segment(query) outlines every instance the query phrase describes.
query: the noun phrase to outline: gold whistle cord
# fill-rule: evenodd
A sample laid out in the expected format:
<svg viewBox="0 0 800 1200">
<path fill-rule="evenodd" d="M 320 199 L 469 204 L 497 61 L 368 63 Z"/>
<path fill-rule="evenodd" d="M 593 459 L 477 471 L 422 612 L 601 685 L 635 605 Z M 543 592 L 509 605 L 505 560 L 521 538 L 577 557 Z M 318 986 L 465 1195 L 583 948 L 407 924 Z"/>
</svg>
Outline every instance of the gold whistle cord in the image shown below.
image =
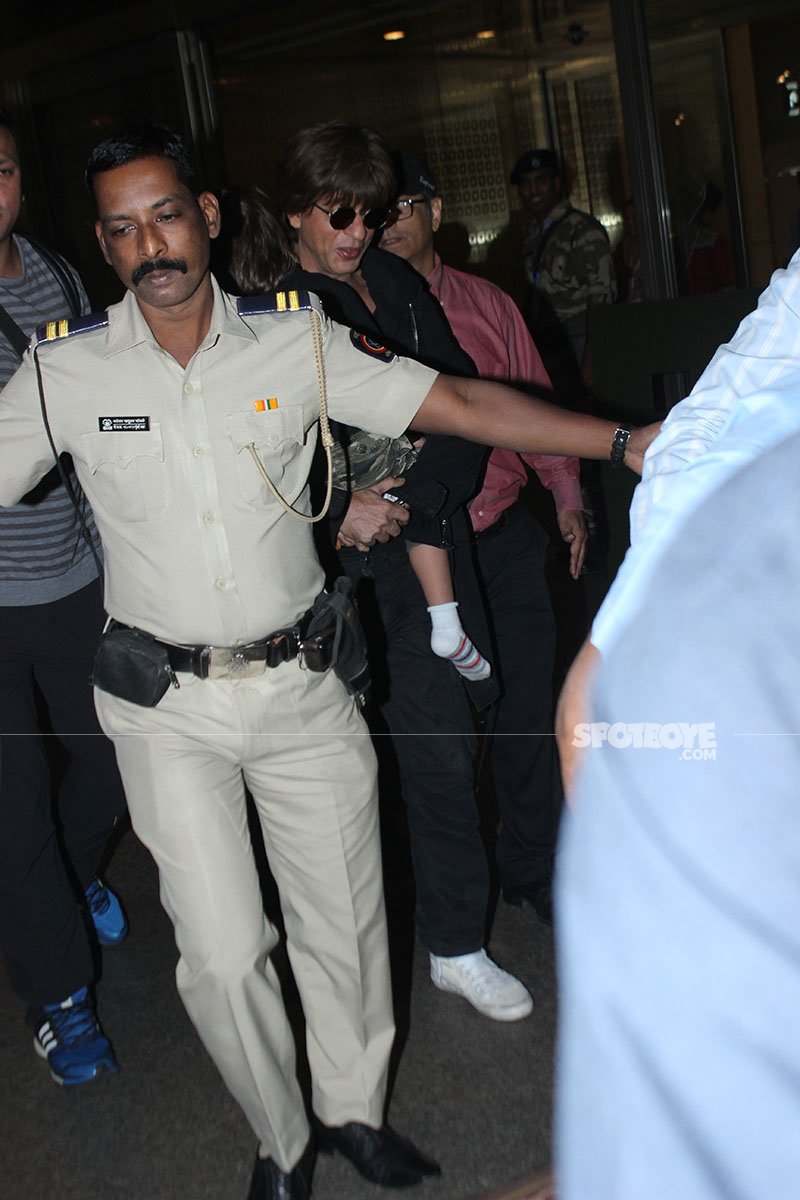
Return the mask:
<svg viewBox="0 0 800 1200">
<path fill-rule="evenodd" d="M 327 391 L 322 338 L 322 328 L 320 316 L 313 308 L 310 312 L 311 328 L 318 382 L 320 436 L 325 451 L 327 464 L 327 484 L 324 502 L 318 514 L 308 515 L 300 512 L 287 502 L 272 482 L 260 458 L 254 442 L 246 445 L 271 493 L 287 513 L 306 523 L 317 523 L 325 517 L 330 507 L 333 487 L 333 472 L 332 449 L 334 441 L 330 428 L 327 405 Z"/>
</svg>

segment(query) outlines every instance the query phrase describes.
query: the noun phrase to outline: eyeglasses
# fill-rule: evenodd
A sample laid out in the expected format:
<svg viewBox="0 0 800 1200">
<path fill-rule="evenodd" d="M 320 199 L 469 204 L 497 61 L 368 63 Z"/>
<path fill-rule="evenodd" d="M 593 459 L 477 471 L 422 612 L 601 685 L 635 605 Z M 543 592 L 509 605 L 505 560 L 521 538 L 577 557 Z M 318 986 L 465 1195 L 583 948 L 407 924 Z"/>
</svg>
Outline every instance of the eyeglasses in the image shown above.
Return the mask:
<svg viewBox="0 0 800 1200">
<path fill-rule="evenodd" d="M 327 215 L 332 228 L 336 230 L 343 230 L 350 227 L 359 215 L 365 227 L 369 230 L 379 230 L 393 224 L 398 218 L 397 208 L 384 207 L 365 210 L 358 212 L 351 207 L 339 207 L 333 210 L 327 210 L 315 202 L 313 206 Z"/>
<path fill-rule="evenodd" d="M 396 201 L 395 206 L 397 210 L 397 220 L 402 221 L 410 218 L 413 214 L 414 206 L 428 203 L 427 197 L 418 197 L 416 198 L 403 198 Z"/>
</svg>

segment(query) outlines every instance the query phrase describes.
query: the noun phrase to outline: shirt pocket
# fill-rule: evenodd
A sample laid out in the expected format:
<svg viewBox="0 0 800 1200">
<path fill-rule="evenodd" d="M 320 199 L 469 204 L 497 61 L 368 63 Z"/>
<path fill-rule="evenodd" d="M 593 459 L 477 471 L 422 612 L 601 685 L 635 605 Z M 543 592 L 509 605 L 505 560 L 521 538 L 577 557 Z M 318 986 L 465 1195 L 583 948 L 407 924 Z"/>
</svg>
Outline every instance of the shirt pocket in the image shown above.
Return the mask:
<svg viewBox="0 0 800 1200">
<path fill-rule="evenodd" d="M 244 412 L 231 414 L 227 417 L 229 435 L 236 458 L 238 478 L 243 499 L 253 507 L 264 508 L 275 502 L 253 456 L 252 446 L 274 486 L 279 490 L 290 466 L 305 441 L 305 430 L 302 405 L 290 405 L 285 407 L 261 412 Z"/>
<path fill-rule="evenodd" d="M 112 514 L 116 519 L 130 523 L 152 520 L 165 514 L 170 504 L 170 491 L 161 428 L 159 422 L 152 422 L 150 430 L 97 432 L 82 435 L 82 450 L 91 479 L 89 490 L 90 502 Z"/>
</svg>

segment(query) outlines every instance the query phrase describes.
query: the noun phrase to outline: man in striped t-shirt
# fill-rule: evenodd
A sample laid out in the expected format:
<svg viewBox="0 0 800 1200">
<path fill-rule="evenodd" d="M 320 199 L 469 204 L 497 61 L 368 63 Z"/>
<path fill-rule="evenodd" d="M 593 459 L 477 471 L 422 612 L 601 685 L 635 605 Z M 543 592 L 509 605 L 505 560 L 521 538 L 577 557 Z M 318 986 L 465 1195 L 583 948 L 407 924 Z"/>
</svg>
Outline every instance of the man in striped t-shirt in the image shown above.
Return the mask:
<svg viewBox="0 0 800 1200">
<path fill-rule="evenodd" d="M 126 805 L 113 750 L 97 725 L 90 682 L 93 655 L 104 621 L 97 534 L 91 512 L 69 467 L 74 504 L 56 468 L 17 505 L 0 511 L 0 942 L 15 991 L 28 1006 L 38 1054 L 46 1058 L 57 1083 L 79 1084 L 117 1068 L 112 1049 L 97 1024 L 89 991 L 94 973 L 91 940 L 106 946 L 122 940 L 128 928 L 117 898 L 95 877 L 108 837 Z M 74 270 L 48 251 L 13 233 L 22 198 L 16 136 L 8 118 L 0 109 L 0 391 L 17 369 L 25 343 L 40 322 L 64 316 L 71 307 L 88 312 L 87 297 Z M 53 731 L 69 757 L 58 788 L 59 838 L 52 814 L 51 777 L 41 733 Z"/>
</svg>

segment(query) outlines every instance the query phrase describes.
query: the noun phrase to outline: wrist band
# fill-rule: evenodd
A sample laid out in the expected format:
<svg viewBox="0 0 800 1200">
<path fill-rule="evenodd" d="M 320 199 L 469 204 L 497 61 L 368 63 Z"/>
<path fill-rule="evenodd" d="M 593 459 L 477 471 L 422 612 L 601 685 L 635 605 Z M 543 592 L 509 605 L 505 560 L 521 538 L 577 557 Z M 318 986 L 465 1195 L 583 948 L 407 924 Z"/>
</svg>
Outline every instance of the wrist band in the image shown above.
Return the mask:
<svg viewBox="0 0 800 1200">
<path fill-rule="evenodd" d="M 624 465 L 624 457 L 632 432 L 631 428 L 624 426 L 620 426 L 615 430 L 610 455 L 610 464 L 612 468 L 617 468 Z"/>
</svg>

